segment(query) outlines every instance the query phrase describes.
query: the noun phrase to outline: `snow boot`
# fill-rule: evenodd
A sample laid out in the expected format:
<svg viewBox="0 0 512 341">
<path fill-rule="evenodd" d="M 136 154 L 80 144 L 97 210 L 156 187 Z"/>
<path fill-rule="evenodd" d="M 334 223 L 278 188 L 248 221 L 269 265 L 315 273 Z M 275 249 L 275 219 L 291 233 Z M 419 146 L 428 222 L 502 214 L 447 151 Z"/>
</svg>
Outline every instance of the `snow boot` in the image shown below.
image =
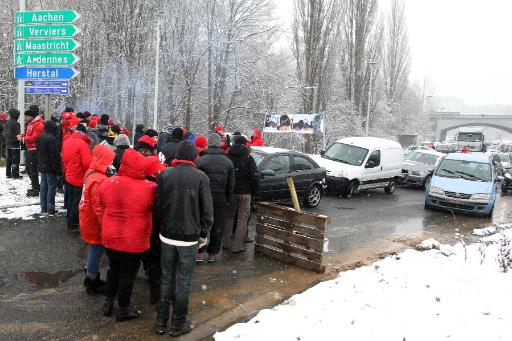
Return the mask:
<svg viewBox="0 0 512 341">
<path fill-rule="evenodd" d="M 134 309 L 132 309 L 128 307 L 119 307 L 119 312 L 115 320 L 120 322 L 135 319 L 139 317 L 140 317 L 140 312 Z"/>
<path fill-rule="evenodd" d="M 106 282 L 101 280 L 100 277 L 100 273 L 98 272 L 95 279 L 92 279 L 88 277 L 87 276 L 84 282 L 84 286 L 86 287 L 86 291 L 88 294 L 95 295 L 100 295 L 105 294 L 106 286 Z"/>
<path fill-rule="evenodd" d="M 174 337 L 189 333 L 192 329 L 193 327 L 190 320 L 186 320 L 181 326 L 177 327 L 171 327 L 170 335 Z"/>
<path fill-rule="evenodd" d="M 204 257 L 203 253 L 198 253 L 200 252 L 196 253 L 196 264 L 203 263 L 204 259 Z"/>
<path fill-rule="evenodd" d="M 112 312 L 114 303 L 114 299 L 112 298 L 106 297 L 103 305 L 102 312 L 103 310 L 103 315 L 108 317 L 112 315 Z"/>
</svg>

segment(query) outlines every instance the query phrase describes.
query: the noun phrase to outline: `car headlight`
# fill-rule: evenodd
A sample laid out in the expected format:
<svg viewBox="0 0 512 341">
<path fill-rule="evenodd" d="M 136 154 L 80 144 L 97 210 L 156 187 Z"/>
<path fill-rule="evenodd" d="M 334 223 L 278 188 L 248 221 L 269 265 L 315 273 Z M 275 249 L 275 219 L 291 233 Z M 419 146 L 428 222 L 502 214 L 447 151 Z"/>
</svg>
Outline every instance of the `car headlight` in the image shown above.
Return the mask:
<svg viewBox="0 0 512 341">
<path fill-rule="evenodd" d="M 471 197 L 472 200 L 489 200 L 490 198 L 490 194 L 479 193 L 477 194 L 473 194 Z"/>
<path fill-rule="evenodd" d="M 334 170 L 336 171 L 331 171 L 329 174 L 330 176 L 343 178 L 344 177 L 346 176 L 346 172 L 342 170 Z"/>
<path fill-rule="evenodd" d="M 442 188 L 432 186 L 431 188 L 430 186 L 429 193 L 435 195 L 439 195 L 444 196 L 445 194 L 444 190 L 440 189 Z"/>
<path fill-rule="evenodd" d="M 419 176 L 423 176 L 422 177 L 426 175 L 427 173 L 423 171 L 420 171 L 418 172 Z"/>
</svg>

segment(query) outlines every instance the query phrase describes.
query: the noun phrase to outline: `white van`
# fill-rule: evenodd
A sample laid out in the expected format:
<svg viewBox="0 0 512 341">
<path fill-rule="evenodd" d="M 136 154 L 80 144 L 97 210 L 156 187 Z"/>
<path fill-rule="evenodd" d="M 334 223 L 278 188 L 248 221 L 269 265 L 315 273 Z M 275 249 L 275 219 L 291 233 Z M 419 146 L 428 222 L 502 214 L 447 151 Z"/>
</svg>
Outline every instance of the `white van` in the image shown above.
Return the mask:
<svg viewBox="0 0 512 341">
<path fill-rule="evenodd" d="M 397 180 L 401 174 L 403 163 L 403 154 L 401 145 L 394 141 L 379 138 L 369 137 L 351 137 L 338 140 L 320 155 L 314 155 L 313 158 L 320 166 L 326 168 L 327 172 L 327 181 L 328 189 L 349 198 L 355 193 L 365 189 L 384 188 L 386 193 L 392 194 L 395 191 Z"/>
</svg>

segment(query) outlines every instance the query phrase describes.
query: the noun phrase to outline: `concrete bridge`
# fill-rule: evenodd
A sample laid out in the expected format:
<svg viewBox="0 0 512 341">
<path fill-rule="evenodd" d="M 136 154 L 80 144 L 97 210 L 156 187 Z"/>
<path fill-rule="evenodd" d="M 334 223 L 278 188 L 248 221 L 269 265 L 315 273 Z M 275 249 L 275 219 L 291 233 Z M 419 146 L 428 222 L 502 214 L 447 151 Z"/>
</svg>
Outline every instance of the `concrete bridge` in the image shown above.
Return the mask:
<svg viewBox="0 0 512 341">
<path fill-rule="evenodd" d="M 436 141 L 444 141 L 449 130 L 467 127 L 480 127 L 484 128 L 486 127 L 498 129 L 512 134 L 512 114 L 491 114 L 487 115 L 481 114 L 461 114 L 458 112 L 435 112 L 430 115 L 435 133 L 435 137 Z"/>
</svg>

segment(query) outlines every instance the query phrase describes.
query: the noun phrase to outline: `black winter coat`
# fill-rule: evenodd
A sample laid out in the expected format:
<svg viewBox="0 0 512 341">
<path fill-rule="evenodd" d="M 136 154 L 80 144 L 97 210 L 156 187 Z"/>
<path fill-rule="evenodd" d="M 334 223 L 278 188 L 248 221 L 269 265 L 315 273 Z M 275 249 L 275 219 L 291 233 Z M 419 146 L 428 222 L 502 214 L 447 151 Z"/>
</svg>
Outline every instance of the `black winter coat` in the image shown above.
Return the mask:
<svg viewBox="0 0 512 341">
<path fill-rule="evenodd" d="M 175 157 L 178 144 L 182 141 L 175 139 L 172 138 L 163 146 L 161 151 L 165 158 L 165 163 L 169 166 L 171 166 L 171 162 L 177 157 Z"/>
<path fill-rule="evenodd" d="M 163 237 L 175 240 L 192 242 L 193 241 L 198 241 L 199 237 L 206 238 L 213 223 L 213 203 L 208 178 L 202 171 L 198 170 L 187 164 L 179 163 L 174 167 L 166 169 L 159 177 L 156 198 L 155 211 L 155 215 L 160 227 L 160 233 Z"/>
<path fill-rule="evenodd" d="M 247 146 L 239 144 L 234 144 L 230 149 L 228 155 L 234 166 L 235 172 L 235 179 L 234 194 L 252 194 L 253 196 L 257 193 L 259 186 L 259 180 L 260 176 L 255 161 L 250 154 L 250 150 Z"/>
<path fill-rule="evenodd" d="M 196 162 L 197 168 L 205 173 L 209 177 L 211 192 L 214 193 L 225 193 L 228 203 L 231 198 L 234 189 L 235 179 L 234 166 L 230 159 L 225 156 L 220 148 L 216 147 L 210 147 L 203 151 L 200 159 Z"/>
<path fill-rule="evenodd" d="M 7 148 L 19 148 L 21 143 L 17 140 L 16 136 L 21 133 L 20 132 L 20 125 L 18 121 L 14 119 L 10 118 L 5 124 L 4 130 L 6 141 L 5 141 Z"/>
<path fill-rule="evenodd" d="M 38 166 L 39 172 L 47 174 L 62 174 L 61 146 L 57 136 L 58 134 L 58 128 L 54 121 L 45 121 L 44 132 L 40 136 L 36 142 L 38 161 Z"/>
</svg>

